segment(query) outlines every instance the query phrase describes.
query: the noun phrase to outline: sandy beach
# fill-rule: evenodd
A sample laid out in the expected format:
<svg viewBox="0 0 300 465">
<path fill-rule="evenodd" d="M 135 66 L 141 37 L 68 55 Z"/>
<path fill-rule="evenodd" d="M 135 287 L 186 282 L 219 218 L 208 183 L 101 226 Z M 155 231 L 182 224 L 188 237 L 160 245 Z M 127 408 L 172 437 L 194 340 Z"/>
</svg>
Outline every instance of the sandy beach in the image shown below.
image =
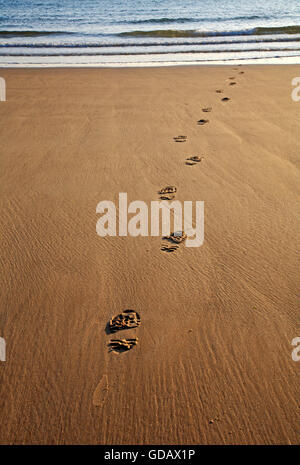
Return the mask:
<svg viewBox="0 0 300 465">
<path fill-rule="evenodd" d="M 7 82 L 7 102 L 0 102 L 0 149 L 1 281 L 0 336 L 6 339 L 8 359 L 0 364 L 0 444 L 298 444 L 300 439 L 299 362 L 292 361 L 292 339 L 300 336 L 299 277 L 300 103 L 291 99 L 293 77 L 300 76 L 300 66 L 169 67 L 165 68 L 99 69 L 1 69 L 0 74 Z M 96 205 L 103 200 L 118 202 L 119 192 L 126 192 L 129 200 L 157 201 L 160 188 L 171 185 L 177 187 L 176 200 L 205 201 L 205 241 L 199 249 L 181 246 L 171 254 L 161 249 L 162 237 L 98 237 Z M 140 314 L 141 324 L 114 337 L 138 337 L 138 345 L 124 354 L 108 350 L 112 336 L 105 330 L 111 317 L 131 308 Z M 187 164 L 187 157 L 202 156 L 200 163 Z M 178 134 L 188 136 L 183 144 L 173 141 Z M 201 119 L 209 120 L 203 125 L 196 124 Z"/>
</svg>

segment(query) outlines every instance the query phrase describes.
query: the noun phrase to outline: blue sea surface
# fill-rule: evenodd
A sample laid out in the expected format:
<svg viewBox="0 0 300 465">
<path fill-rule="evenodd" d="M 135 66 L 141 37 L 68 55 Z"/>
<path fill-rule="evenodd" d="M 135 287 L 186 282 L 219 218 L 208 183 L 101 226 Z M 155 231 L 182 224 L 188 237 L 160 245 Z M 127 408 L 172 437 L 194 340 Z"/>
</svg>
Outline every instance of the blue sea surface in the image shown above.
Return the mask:
<svg viewBox="0 0 300 465">
<path fill-rule="evenodd" d="M 113 66 L 158 64 L 250 62 L 260 61 L 300 63 L 300 0 L 294 0 L 246 0 L 91 0 L 0 0 L 0 66 L 19 65 L 23 66 L 38 65 L 52 65 Z"/>
</svg>

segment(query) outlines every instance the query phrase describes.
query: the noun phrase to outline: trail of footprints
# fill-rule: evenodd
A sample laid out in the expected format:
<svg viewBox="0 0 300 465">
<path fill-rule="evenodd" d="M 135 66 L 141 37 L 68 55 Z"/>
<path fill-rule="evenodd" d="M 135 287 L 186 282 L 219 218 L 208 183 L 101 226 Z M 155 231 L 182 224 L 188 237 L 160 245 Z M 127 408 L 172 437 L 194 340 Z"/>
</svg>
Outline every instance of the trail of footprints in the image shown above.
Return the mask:
<svg viewBox="0 0 300 465">
<path fill-rule="evenodd" d="M 202 156 L 191 156 L 187 158 L 186 159 L 185 164 L 188 166 L 194 166 L 201 162 L 205 158 Z M 187 136 L 177 136 L 173 138 L 175 142 L 186 142 L 187 140 Z M 203 126 L 209 123 L 209 119 L 202 118 L 197 121 L 198 126 Z M 235 76 L 231 76 L 227 79 L 230 81 L 228 85 L 233 86 L 237 84 Z M 201 109 L 203 113 L 209 113 L 212 111 L 212 107 L 205 107 Z M 230 101 L 230 97 L 222 97 L 221 100 L 224 103 Z M 174 199 L 174 196 L 170 197 L 170 198 L 166 196 L 167 197 L 162 197 L 160 198 L 166 200 L 170 200 Z M 224 92 L 223 89 L 218 89 L 217 88 L 216 93 L 221 94 Z M 244 70 L 239 72 L 240 75 L 244 74 Z M 239 68 L 233 68 L 236 72 Z"/>
<path fill-rule="evenodd" d="M 140 315 L 136 311 L 127 309 L 112 318 L 107 325 L 107 333 L 113 334 L 123 330 L 130 330 L 138 327 L 141 323 Z M 178 250 L 181 244 L 183 244 L 187 237 L 184 231 L 171 232 L 170 236 L 166 236 L 162 238 L 161 252 L 173 253 Z M 137 345 L 139 341 L 138 337 L 128 337 L 124 338 L 111 338 L 108 345 L 109 352 L 121 353 L 128 352 Z M 101 379 L 93 394 L 93 404 L 97 406 L 103 405 L 108 393 L 108 378 L 105 373 Z M 169 201 L 174 200 L 177 192 L 177 188 L 171 185 L 162 188 L 158 191 L 159 199 Z M 204 158 L 203 156 L 191 156 L 186 158 L 185 165 L 192 166 L 199 164 Z M 173 138 L 174 142 L 179 143 L 183 143 L 187 141 L 187 135 L 180 135 Z M 234 75 L 228 78 L 230 87 L 237 84 Z M 203 126 L 210 122 L 208 119 L 200 119 L 196 124 Z M 204 107 L 201 112 L 208 113 L 212 112 L 212 107 Z M 230 101 L 230 97 L 222 97 L 221 100 L 223 103 Z M 223 94 L 223 89 L 217 89 L 216 94 Z M 239 71 L 240 75 L 244 74 L 244 71 Z"/>
<path fill-rule="evenodd" d="M 183 230 L 178 232 L 174 232 L 169 236 L 163 238 L 163 243 L 161 247 L 161 251 L 169 253 L 172 253 L 178 250 L 180 244 L 184 242 L 187 236 Z M 161 200 L 165 200 L 170 201 L 174 200 L 177 190 L 176 186 L 167 186 L 159 190 L 158 193 Z M 202 156 L 195 155 L 186 158 L 185 163 L 188 166 L 194 166 L 199 164 L 205 158 Z M 174 136 L 173 140 L 177 143 L 183 143 L 187 141 L 187 136 L 185 135 Z M 202 118 L 197 121 L 198 126 L 203 126 L 209 123 L 209 119 Z M 237 85 L 235 76 L 230 76 L 228 79 L 230 87 L 231 86 Z M 212 112 L 212 107 L 205 107 L 201 109 L 203 113 L 208 113 Z M 229 97 L 226 96 L 221 98 L 221 102 L 225 103 L 230 101 Z M 223 94 L 223 89 L 217 89 L 216 92 L 218 94 Z M 239 72 L 240 75 L 244 74 L 244 70 Z M 233 69 L 237 71 L 238 67 Z"/>
</svg>

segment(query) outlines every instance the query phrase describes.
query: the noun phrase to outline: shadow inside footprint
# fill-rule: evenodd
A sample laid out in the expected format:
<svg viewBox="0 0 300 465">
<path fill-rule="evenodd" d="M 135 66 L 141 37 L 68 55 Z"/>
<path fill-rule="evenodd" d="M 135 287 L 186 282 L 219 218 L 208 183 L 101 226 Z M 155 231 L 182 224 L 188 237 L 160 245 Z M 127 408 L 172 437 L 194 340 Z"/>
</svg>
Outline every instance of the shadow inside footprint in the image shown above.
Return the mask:
<svg viewBox="0 0 300 465">
<path fill-rule="evenodd" d="M 228 102 L 230 99 L 231 98 L 225 97 L 223 99 L 222 97 L 222 102 Z"/>
<path fill-rule="evenodd" d="M 198 120 L 197 124 L 199 125 L 203 125 L 209 122 L 210 121 L 205 119 L 202 119 Z"/>
<path fill-rule="evenodd" d="M 223 90 L 219 89 L 215 91 L 217 92 L 215 93 L 223 93 Z"/>
<path fill-rule="evenodd" d="M 236 82 L 230 82 L 229 85 L 231 86 L 236 85 Z"/>
<path fill-rule="evenodd" d="M 205 112 L 211 112 L 212 111 L 212 107 L 206 107 L 208 108 L 203 108 L 202 111 Z"/>
</svg>

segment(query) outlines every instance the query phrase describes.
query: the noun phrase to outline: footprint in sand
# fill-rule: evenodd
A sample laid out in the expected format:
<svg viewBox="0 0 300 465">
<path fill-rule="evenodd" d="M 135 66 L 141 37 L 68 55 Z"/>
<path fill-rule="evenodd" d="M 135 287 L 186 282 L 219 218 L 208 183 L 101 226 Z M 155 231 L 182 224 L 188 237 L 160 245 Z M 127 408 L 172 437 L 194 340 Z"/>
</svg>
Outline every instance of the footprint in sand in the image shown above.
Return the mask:
<svg viewBox="0 0 300 465">
<path fill-rule="evenodd" d="M 101 406 L 105 401 L 108 395 L 109 389 L 108 381 L 108 377 L 105 373 L 101 379 L 96 388 L 93 394 L 93 405 L 97 406 Z"/>
<path fill-rule="evenodd" d="M 175 251 L 179 248 L 177 245 L 172 246 L 162 245 L 161 250 L 165 252 L 171 253 Z"/>
<path fill-rule="evenodd" d="M 162 194 L 176 193 L 177 192 L 177 188 L 174 186 L 167 186 L 163 188 L 157 193 Z"/>
<path fill-rule="evenodd" d="M 160 199 L 163 200 L 173 200 L 175 197 L 175 193 L 177 192 L 177 188 L 174 186 L 167 186 L 159 190 L 158 193 L 160 195 Z"/>
<path fill-rule="evenodd" d="M 175 137 L 172 139 L 176 142 L 186 142 L 187 138 L 188 137 L 184 135 L 180 135 Z"/>
<path fill-rule="evenodd" d="M 231 86 L 236 85 L 236 82 L 230 82 L 229 85 Z"/>
<path fill-rule="evenodd" d="M 111 340 L 108 345 L 109 349 L 109 351 L 113 351 L 119 353 L 125 352 L 130 350 L 138 344 L 138 338 L 136 337 L 134 338 L 115 339 L 111 339 Z"/>
<path fill-rule="evenodd" d="M 212 107 L 205 107 L 207 108 L 202 108 L 202 111 L 208 113 L 206 112 L 211 112 L 212 111 Z"/>
<path fill-rule="evenodd" d="M 177 188 L 174 186 L 166 186 L 159 191 L 157 192 L 161 195 L 160 199 L 167 200 L 173 200 L 175 197 L 175 193 L 177 192 Z M 178 245 L 169 245 L 163 244 L 161 247 L 161 251 L 170 253 L 174 252 L 178 249 Z M 165 239 L 167 238 L 162 238 Z"/>
<path fill-rule="evenodd" d="M 239 74 L 244 74 L 244 71 L 240 71 Z"/>
<path fill-rule="evenodd" d="M 200 125 L 204 125 L 208 123 L 210 121 L 205 119 L 201 119 L 199 120 L 198 120 L 197 124 Z"/>
<path fill-rule="evenodd" d="M 186 233 L 183 231 L 178 231 L 171 233 L 170 236 L 166 236 L 163 238 L 169 241 L 177 243 L 181 243 L 185 241 L 187 237 Z"/>
<path fill-rule="evenodd" d="M 186 163 L 184 164 L 191 166 L 195 165 L 200 162 L 205 158 L 203 157 L 195 156 L 191 156 L 193 157 L 190 157 L 186 159 Z"/>
<path fill-rule="evenodd" d="M 225 97 L 223 99 L 222 97 L 222 102 L 228 102 L 230 99 L 231 98 Z"/>
<path fill-rule="evenodd" d="M 139 326 L 141 322 L 140 315 L 136 312 L 133 310 L 128 309 L 117 315 L 111 319 L 108 325 L 107 332 L 113 333 L 120 330 L 129 329 L 135 328 Z"/>
<path fill-rule="evenodd" d="M 111 319 L 108 324 L 106 330 L 107 333 L 113 333 L 120 330 L 129 330 L 137 327 L 141 324 L 141 320 L 140 316 L 136 311 L 128 309 L 120 313 Z M 113 352 L 120 353 L 125 352 L 130 350 L 138 344 L 138 337 L 133 338 L 115 339 L 111 339 L 108 344 L 109 352 Z"/>
<path fill-rule="evenodd" d="M 164 244 L 162 245 L 161 250 L 165 252 L 172 252 L 176 251 L 179 247 L 177 244 L 183 243 L 186 240 L 187 236 L 185 232 L 183 231 L 177 231 L 172 233 L 170 234 L 172 235 L 163 237 L 163 240 L 168 242 L 168 244 Z M 169 243 L 170 243 L 172 244 L 170 246 Z M 175 243 L 176 245 L 173 244 Z"/>
<path fill-rule="evenodd" d="M 217 92 L 215 93 L 223 93 L 223 90 L 219 89 L 215 91 Z"/>
<path fill-rule="evenodd" d="M 113 333 L 120 330 L 129 330 L 138 327 L 141 322 L 140 315 L 134 310 L 127 309 L 112 318 L 107 325 L 106 330 L 107 334 Z M 93 405 L 100 407 L 105 403 L 109 393 L 108 375 L 104 373 L 94 391 L 92 399 Z M 132 338 L 116 339 L 111 339 L 108 344 L 109 352 L 114 351 L 112 352 L 120 353 L 128 351 L 138 344 L 138 340 L 137 336 Z"/>
<path fill-rule="evenodd" d="M 169 200 L 167 201 L 173 200 L 175 199 L 175 195 L 162 195 L 161 197 L 160 195 L 160 200 Z"/>
</svg>

